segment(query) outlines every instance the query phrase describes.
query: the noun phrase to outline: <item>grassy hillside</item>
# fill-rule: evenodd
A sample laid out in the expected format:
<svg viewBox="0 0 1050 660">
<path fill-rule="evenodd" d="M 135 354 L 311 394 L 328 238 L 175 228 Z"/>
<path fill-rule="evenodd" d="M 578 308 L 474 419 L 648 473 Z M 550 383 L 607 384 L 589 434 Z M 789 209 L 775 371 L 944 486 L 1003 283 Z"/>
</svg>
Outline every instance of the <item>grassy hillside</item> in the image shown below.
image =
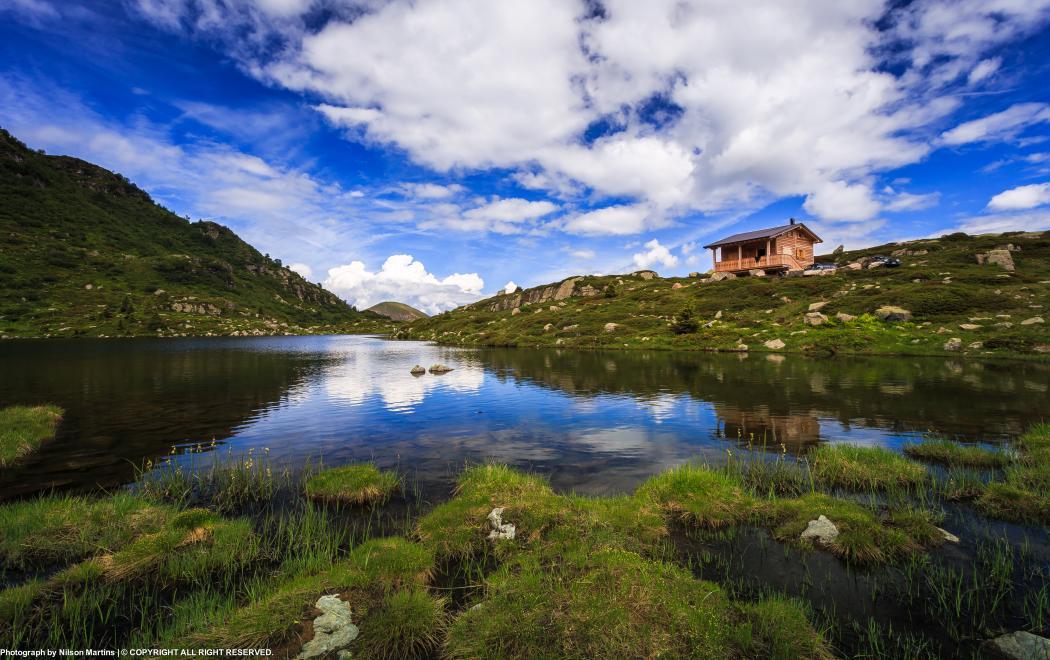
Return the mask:
<svg viewBox="0 0 1050 660">
<path fill-rule="evenodd" d="M 374 305 L 366 310 L 397 321 L 410 321 L 418 319 L 427 318 L 427 314 L 409 305 L 403 303 L 392 301 L 386 301 Z"/>
<path fill-rule="evenodd" d="M 830 275 L 807 277 L 744 277 L 716 282 L 708 277 L 662 279 L 645 272 L 631 275 L 577 278 L 512 294 L 505 294 L 410 324 L 397 332 L 399 337 L 433 340 L 449 344 L 502 346 L 543 346 L 812 352 L 817 353 L 1022 355 L 1032 357 L 1050 354 L 1050 297 L 1050 232 L 973 236 L 955 234 L 933 239 L 881 246 L 819 258 L 845 266 L 873 255 L 897 253 L 902 262 L 901 268 L 842 268 Z M 1015 266 L 1013 271 L 977 257 L 1002 247 Z M 891 306 L 906 311 L 880 316 L 878 310 Z"/>
<path fill-rule="evenodd" d="M 0 128 L 0 337 L 67 336 L 266 334 L 385 330 L 392 327 L 387 319 L 356 310 L 332 294 L 251 247 L 230 230 L 213 222 L 189 222 L 153 202 L 149 195 L 121 176 L 76 158 L 37 154 Z"/>
</svg>

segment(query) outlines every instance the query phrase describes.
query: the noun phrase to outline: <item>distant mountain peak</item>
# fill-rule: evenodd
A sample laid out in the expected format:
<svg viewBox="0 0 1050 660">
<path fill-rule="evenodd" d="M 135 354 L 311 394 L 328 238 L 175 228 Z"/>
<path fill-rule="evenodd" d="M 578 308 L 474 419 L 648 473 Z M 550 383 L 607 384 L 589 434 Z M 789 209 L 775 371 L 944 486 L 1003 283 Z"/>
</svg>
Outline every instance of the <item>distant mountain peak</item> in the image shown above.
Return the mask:
<svg viewBox="0 0 1050 660">
<path fill-rule="evenodd" d="M 426 313 L 409 305 L 394 301 L 384 301 L 370 307 L 365 311 L 370 311 L 391 319 L 397 321 L 411 321 L 429 317 Z"/>
</svg>

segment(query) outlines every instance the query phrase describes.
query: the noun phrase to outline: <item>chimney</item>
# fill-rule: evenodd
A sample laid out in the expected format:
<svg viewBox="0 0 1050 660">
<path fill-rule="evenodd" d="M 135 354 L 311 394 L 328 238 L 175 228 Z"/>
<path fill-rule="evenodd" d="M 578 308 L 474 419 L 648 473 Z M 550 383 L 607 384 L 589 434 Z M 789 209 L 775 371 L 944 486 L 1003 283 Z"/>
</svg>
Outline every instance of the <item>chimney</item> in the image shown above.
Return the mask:
<svg viewBox="0 0 1050 660">
<path fill-rule="evenodd" d="M 796 219 L 792 217 L 789 222 L 790 225 L 795 225 L 796 223 Z"/>
</svg>

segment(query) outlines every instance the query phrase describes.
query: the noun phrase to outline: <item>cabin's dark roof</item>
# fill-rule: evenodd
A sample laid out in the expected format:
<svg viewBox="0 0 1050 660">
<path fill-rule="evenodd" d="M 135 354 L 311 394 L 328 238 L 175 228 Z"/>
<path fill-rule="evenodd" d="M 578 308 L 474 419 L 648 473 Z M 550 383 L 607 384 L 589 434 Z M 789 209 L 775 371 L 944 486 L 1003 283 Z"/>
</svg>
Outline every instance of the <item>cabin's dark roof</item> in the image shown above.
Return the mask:
<svg viewBox="0 0 1050 660">
<path fill-rule="evenodd" d="M 773 238 L 794 229 L 800 228 L 813 237 L 816 242 L 822 242 L 820 238 L 811 230 L 802 223 L 793 223 L 785 225 L 736 234 L 720 240 L 705 246 L 705 249 L 709 249 L 719 247 L 726 245 L 763 239 L 768 239 Z"/>
</svg>

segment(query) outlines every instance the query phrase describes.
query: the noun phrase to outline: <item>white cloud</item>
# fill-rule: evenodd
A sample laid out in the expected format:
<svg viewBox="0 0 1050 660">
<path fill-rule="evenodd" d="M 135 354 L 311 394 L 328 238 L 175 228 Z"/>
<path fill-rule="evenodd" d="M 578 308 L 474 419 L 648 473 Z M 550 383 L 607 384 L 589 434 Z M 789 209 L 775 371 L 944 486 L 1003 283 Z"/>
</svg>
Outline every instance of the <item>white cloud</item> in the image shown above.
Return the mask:
<svg viewBox="0 0 1050 660">
<path fill-rule="evenodd" d="M 585 235 L 624 235 L 635 234 L 657 226 L 662 223 L 655 222 L 649 209 L 642 205 L 629 206 L 625 205 L 615 205 L 573 215 L 559 224 L 566 233 Z"/>
<path fill-rule="evenodd" d="M 633 261 L 636 266 L 641 269 L 648 269 L 658 264 L 670 268 L 678 265 L 678 258 L 669 251 L 667 247 L 663 246 L 656 238 L 646 243 L 644 247 L 649 249 L 644 252 L 633 254 Z"/>
<path fill-rule="evenodd" d="M 961 124 L 943 133 L 940 137 L 943 143 L 949 145 L 961 145 L 976 142 L 1001 141 L 1012 139 L 1028 127 L 1041 123 L 1050 122 L 1050 103 L 1028 103 L 1016 104 L 1000 112 Z"/>
<path fill-rule="evenodd" d="M 970 72 L 968 76 L 968 83 L 972 85 L 976 84 L 988 78 L 998 71 L 1002 62 L 1002 58 L 996 57 L 983 60 L 976 65 Z"/>
<path fill-rule="evenodd" d="M 1004 191 L 992 197 L 987 206 L 990 210 L 1003 211 L 1024 210 L 1050 204 L 1050 183 L 1042 183 L 1020 186 Z"/>
<path fill-rule="evenodd" d="M 1035 231 L 1050 230 L 1050 211 L 1041 210 L 1027 212 L 1011 213 L 998 213 L 972 217 L 967 219 L 955 228 L 938 232 L 939 234 L 960 231 L 971 234 L 1000 233 L 1011 231 Z"/>
<path fill-rule="evenodd" d="M 363 262 L 356 261 L 329 269 L 328 275 L 323 284 L 329 290 L 343 297 L 361 310 L 380 302 L 392 300 L 409 304 L 432 315 L 479 299 L 484 285 L 482 278 L 476 273 L 455 273 L 441 279 L 426 270 L 425 266 L 410 255 L 401 254 L 388 257 L 378 272 L 369 271 Z"/>
<path fill-rule="evenodd" d="M 309 265 L 302 263 L 294 263 L 288 266 L 289 269 L 299 274 L 308 281 L 312 279 L 313 271 Z"/>
<path fill-rule="evenodd" d="M 936 192 L 925 194 L 915 194 L 904 192 L 895 193 L 897 192 L 890 191 L 891 196 L 884 206 L 887 211 L 898 212 L 916 211 L 931 208 L 937 205 L 940 200 L 940 193 Z"/>
<path fill-rule="evenodd" d="M 512 280 L 503 287 L 502 291 L 508 294 L 513 293 L 519 288 L 517 284 Z"/>
<path fill-rule="evenodd" d="M 413 197 L 423 199 L 447 199 L 455 196 L 465 191 L 464 187 L 458 184 L 444 185 L 429 183 L 407 183 L 402 186 L 408 194 Z"/>
<path fill-rule="evenodd" d="M 871 188 L 866 184 L 849 184 L 840 181 L 824 183 L 806 197 L 804 209 L 824 220 L 853 221 L 869 220 L 880 211 L 880 204 L 874 199 Z"/>
<path fill-rule="evenodd" d="M 593 259 L 598 255 L 595 251 L 591 249 L 577 249 L 569 251 L 570 255 L 576 258 L 581 259 L 588 260 Z"/>
</svg>

